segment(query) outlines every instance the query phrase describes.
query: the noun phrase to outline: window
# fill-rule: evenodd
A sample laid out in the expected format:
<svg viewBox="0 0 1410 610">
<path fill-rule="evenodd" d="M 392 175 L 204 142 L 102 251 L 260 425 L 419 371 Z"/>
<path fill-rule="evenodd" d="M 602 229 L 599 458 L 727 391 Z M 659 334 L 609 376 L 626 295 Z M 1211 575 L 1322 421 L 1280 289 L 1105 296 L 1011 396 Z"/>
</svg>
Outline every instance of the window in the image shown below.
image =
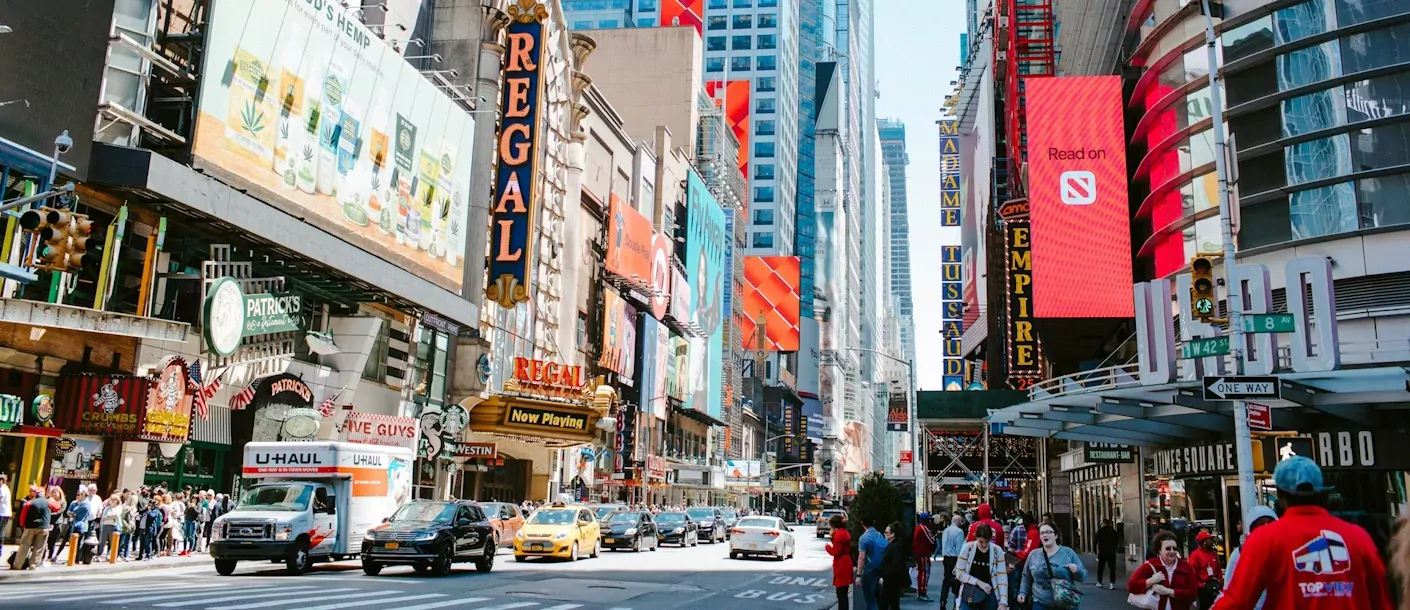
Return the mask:
<svg viewBox="0 0 1410 610">
<path fill-rule="evenodd" d="M 1410 72 L 1402 72 L 1392 75 L 1348 83 L 1345 87 L 1346 108 L 1347 118 L 1352 122 L 1357 122 L 1406 114 L 1410 109 Z"/>
<path fill-rule="evenodd" d="M 322 514 L 336 514 L 336 496 L 332 494 L 325 488 L 321 487 L 315 488 L 314 503 L 314 512 Z"/>
<path fill-rule="evenodd" d="M 730 70 L 734 72 L 748 72 L 751 68 L 751 57 L 747 56 L 739 56 L 731 58 Z"/>
<path fill-rule="evenodd" d="M 754 201 L 759 202 L 766 203 L 774 201 L 774 186 L 757 186 L 754 190 Z"/>
<path fill-rule="evenodd" d="M 1273 26 L 1276 43 L 1281 44 L 1291 42 L 1329 31 L 1335 28 L 1335 14 L 1326 7 L 1332 0 L 1310 0 L 1276 11 L 1273 15 Z"/>
<path fill-rule="evenodd" d="M 773 8 L 778 6 L 778 0 L 759 0 L 758 4 L 759 8 Z"/>
<path fill-rule="evenodd" d="M 1397 26 L 1354 34 L 1340 40 L 1341 57 L 1345 74 L 1349 74 L 1410 61 L 1410 23 L 1403 23 Z"/>
<path fill-rule="evenodd" d="M 638 0 L 637 5 L 639 11 L 646 12 L 654 12 L 659 10 L 658 0 Z"/>
<path fill-rule="evenodd" d="M 615 29 L 621 27 L 619 20 L 613 19 L 609 19 L 605 20 L 601 20 L 598 25 L 600 29 Z"/>
<path fill-rule="evenodd" d="M 1284 137 L 1290 137 L 1346 124 L 1347 114 L 1344 95 L 1339 87 L 1284 100 L 1281 104 L 1283 126 L 1282 131 Z"/>
<path fill-rule="evenodd" d="M 713 58 L 706 58 L 705 63 L 705 70 L 708 72 L 724 72 L 724 58 L 720 57 L 715 57 Z"/>
<path fill-rule="evenodd" d="M 747 35 L 737 35 L 732 37 L 731 44 L 731 50 L 750 50 L 752 43 L 752 37 Z"/>
<path fill-rule="evenodd" d="M 772 98 L 758 98 L 756 101 L 755 111 L 760 114 L 772 114 L 776 112 L 776 99 Z"/>
<path fill-rule="evenodd" d="M 734 8 L 752 8 L 752 0 L 734 0 L 733 4 Z"/>
<path fill-rule="evenodd" d="M 656 27 L 656 18 L 640 18 L 636 20 L 636 26 L 643 28 Z"/>
<path fill-rule="evenodd" d="M 717 16 L 709 16 L 707 28 L 709 30 L 723 30 L 728 29 L 728 18 L 725 16 Z"/>
<path fill-rule="evenodd" d="M 1231 63 L 1235 61 L 1273 47 L 1274 41 L 1271 16 L 1266 16 L 1222 33 L 1222 42 L 1223 58 L 1226 63 Z"/>
<path fill-rule="evenodd" d="M 761 158 L 772 158 L 775 154 L 775 142 L 756 142 L 754 146 L 754 156 Z"/>
<path fill-rule="evenodd" d="M 575 30 L 589 30 L 594 29 L 594 22 L 588 20 L 586 21 L 574 21 L 570 29 Z"/>
<path fill-rule="evenodd" d="M 1360 223 L 1362 228 L 1372 228 L 1410 223 L 1410 185 L 1410 174 L 1399 174 L 1361 180 L 1357 182 L 1357 198 L 1360 204 L 1361 216 Z"/>
<path fill-rule="evenodd" d="M 772 180 L 775 176 L 775 166 L 771 164 L 759 164 L 754 166 L 754 178 L 760 180 Z"/>
<path fill-rule="evenodd" d="M 752 248 L 772 248 L 774 242 L 773 238 L 774 234 L 770 232 L 761 232 L 757 233 L 754 233 L 752 239 Z"/>
<path fill-rule="evenodd" d="M 1353 183 L 1347 182 L 1310 190 L 1292 193 L 1290 197 L 1289 214 L 1292 231 L 1292 239 L 1302 239 L 1351 231 L 1356 229 L 1358 224 L 1358 214 Z"/>
<path fill-rule="evenodd" d="M 1358 130 L 1351 133 L 1352 165 L 1354 171 L 1359 172 L 1375 170 L 1410 163 L 1410 123 L 1405 122 Z"/>
<path fill-rule="evenodd" d="M 776 91 L 776 77 L 759 77 L 755 80 L 756 90 L 758 92 L 772 92 Z"/>
<path fill-rule="evenodd" d="M 726 50 L 726 37 L 722 36 L 712 36 L 707 38 L 707 42 L 706 51 L 722 51 Z"/>
<path fill-rule="evenodd" d="M 770 209 L 755 209 L 753 212 L 753 224 L 757 226 L 770 226 L 774 224 L 774 210 Z"/>
<path fill-rule="evenodd" d="M 1277 82 L 1279 91 L 1286 91 L 1302 86 L 1325 81 L 1341 75 L 1340 48 L 1337 41 L 1333 40 L 1314 46 L 1298 49 L 1277 57 Z"/>
<path fill-rule="evenodd" d="M 775 121 L 771 120 L 757 120 L 755 127 L 756 127 L 755 134 L 758 135 L 775 135 Z"/>
<path fill-rule="evenodd" d="M 763 34 L 758 36 L 758 49 L 765 50 L 777 49 L 777 35 L 773 34 Z"/>
<path fill-rule="evenodd" d="M 710 0 L 708 6 L 709 9 L 716 10 L 723 10 L 728 8 L 728 0 Z"/>
<path fill-rule="evenodd" d="M 1348 134 L 1343 133 L 1329 137 L 1291 145 L 1284 149 L 1287 185 L 1294 185 L 1346 175 L 1352 172 L 1351 146 Z"/>
<path fill-rule="evenodd" d="M 1343 26 L 1347 26 L 1385 17 L 1405 13 L 1405 7 L 1402 0 L 1336 0 L 1336 11 L 1339 24 Z"/>
<path fill-rule="evenodd" d="M 773 55 L 758 56 L 758 70 L 773 70 L 777 69 L 777 57 Z"/>
<path fill-rule="evenodd" d="M 738 15 L 734 15 L 732 29 L 750 29 L 753 27 L 752 22 L 753 22 L 752 15 L 744 14 L 740 14 Z"/>
<path fill-rule="evenodd" d="M 759 28 L 764 29 L 773 28 L 777 27 L 777 14 L 771 13 L 767 14 L 759 14 Z"/>
</svg>

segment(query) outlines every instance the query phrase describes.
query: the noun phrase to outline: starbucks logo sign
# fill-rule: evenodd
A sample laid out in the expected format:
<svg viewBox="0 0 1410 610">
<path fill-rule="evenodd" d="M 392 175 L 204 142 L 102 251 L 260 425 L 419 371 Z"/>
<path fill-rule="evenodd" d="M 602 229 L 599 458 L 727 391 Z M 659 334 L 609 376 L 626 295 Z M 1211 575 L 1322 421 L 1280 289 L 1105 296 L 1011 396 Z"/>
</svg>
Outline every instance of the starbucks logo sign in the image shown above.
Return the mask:
<svg viewBox="0 0 1410 610">
<path fill-rule="evenodd" d="M 203 333 L 209 350 L 221 356 L 233 355 L 238 349 L 245 330 L 245 296 L 238 283 L 231 278 L 223 277 L 213 283 L 207 294 L 203 314 Z"/>
</svg>

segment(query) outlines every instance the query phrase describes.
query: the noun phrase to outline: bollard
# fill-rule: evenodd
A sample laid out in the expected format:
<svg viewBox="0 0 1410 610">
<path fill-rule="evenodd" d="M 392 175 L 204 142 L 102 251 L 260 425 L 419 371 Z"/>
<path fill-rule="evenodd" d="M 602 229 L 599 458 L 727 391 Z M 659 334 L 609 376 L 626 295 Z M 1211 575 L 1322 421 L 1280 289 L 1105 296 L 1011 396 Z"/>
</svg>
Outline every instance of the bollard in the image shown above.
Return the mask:
<svg viewBox="0 0 1410 610">
<path fill-rule="evenodd" d="M 113 564 L 117 563 L 120 539 L 121 535 L 118 531 L 114 531 L 111 535 L 109 550 L 109 563 Z"/>
<path fill-rule="evenodd" d="M 70 535 L 68 547 L 67 561 L 66 565 L 70 567 L 75 565 L 76 558 L 80 536 L 79 534 L 75 533 Z"/>
</svg>

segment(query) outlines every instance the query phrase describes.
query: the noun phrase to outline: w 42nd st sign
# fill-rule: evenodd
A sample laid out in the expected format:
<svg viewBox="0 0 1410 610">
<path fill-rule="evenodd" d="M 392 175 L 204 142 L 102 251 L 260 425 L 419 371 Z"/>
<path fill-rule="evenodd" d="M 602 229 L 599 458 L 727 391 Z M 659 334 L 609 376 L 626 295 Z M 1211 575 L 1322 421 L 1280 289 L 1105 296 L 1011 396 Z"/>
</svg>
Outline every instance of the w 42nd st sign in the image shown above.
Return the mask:
<svg viewBox="0 0 1410 610">
<path fill-rule="evenodd" d="M 1204 400 L 1213 400 L 1275 399 L 1280 397 L 1280 389 L 1278 378 L 1273 376 L 1213 376 L 1203 378 Z"/>
</svg>

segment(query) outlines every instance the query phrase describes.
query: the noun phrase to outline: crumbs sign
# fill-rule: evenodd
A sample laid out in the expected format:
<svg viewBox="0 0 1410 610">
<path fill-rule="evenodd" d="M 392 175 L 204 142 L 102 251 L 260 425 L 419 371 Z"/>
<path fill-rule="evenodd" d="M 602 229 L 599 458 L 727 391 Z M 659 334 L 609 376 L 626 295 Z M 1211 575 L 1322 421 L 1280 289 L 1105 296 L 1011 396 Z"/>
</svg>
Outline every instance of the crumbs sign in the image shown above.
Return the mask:
<svg viewBox="0 0 1410 610">
<path fill-rule="evenodd" d="M 511 308 L 529 299 L 528 287 L 532 266 L 531 237 L 537 203 L 535 193 L 539 136 L 538 111 L 541 90 L 544 28 L 542 21 L 547 17 L 547 9 L 535 0 L 516 0 L 507 9 L 512 20 L 507 29 L 503 90 L 500 103 L 500 131 L 497 148 L 496 186 L 493 200 L 487 298 L 505 308 Z"/>
</svg>

